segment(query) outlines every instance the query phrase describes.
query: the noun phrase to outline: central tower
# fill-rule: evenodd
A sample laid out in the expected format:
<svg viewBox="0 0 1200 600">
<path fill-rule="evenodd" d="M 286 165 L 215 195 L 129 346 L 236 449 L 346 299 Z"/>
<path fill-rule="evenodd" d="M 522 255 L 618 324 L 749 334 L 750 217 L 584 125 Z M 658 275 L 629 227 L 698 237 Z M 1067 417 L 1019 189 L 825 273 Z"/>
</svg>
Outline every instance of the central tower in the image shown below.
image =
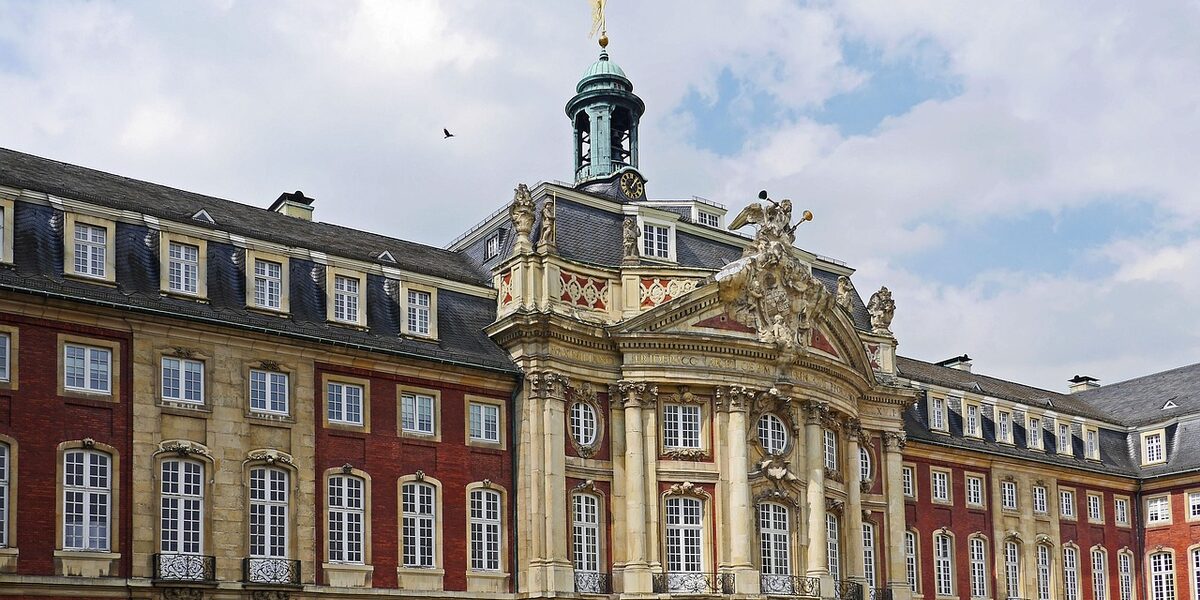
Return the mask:
<svg viewBox="0 0 1200 600">
<path fill-rule="evenodd" d="M 633 85 L 619 66 L 610 59 L 606 49 L 607 38 L 602 38 L 600 56 L 585 72 L 577 85 L 576 94 L 566 105 L 566 113 L 573 125 L 575 182 L 578 184 L 607 177 L 625 168 L 638 166 L 638 125 L 645 108 L 643 101 L 633 93 Z"/>
</svg>

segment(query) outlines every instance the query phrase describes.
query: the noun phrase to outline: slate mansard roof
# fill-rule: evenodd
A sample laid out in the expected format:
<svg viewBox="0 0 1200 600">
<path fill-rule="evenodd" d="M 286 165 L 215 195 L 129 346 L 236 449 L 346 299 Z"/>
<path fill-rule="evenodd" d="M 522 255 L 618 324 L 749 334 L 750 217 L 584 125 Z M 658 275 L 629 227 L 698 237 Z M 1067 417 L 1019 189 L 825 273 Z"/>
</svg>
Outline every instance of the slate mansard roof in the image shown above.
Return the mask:
<svg viewBox="0 0 1200 600">
<path fill-rule="evenodd" d="M 293 256 L 289 260 L 289 318 L 258 313 L 245 307 L 245 249 L 210 238 L 207 245 L 208 303 L 160 294 L 159 283 L 158 232 L 144 224 L 117 222 L 115 245 L 116 287 L 64 277 L 63 214 L 50 206 L 18 200 L 14 209 L 14 267 L 0 269 L 0 289 L 186 318 L 308 340 L 513 373 L 517 371 L 509 356 L 482 331 L 495 317 L 494 299 L 438 286 L 437 341 L 402 336 L 398 281 L 368 272 L 364 291 L 367 331 L 326 323 L 325 265 Z M 393 267 L 413 273 L 470 286 L 490 286 L 490 274 L 464 254 L 330 224 L 309 221 L 242 204 L 63 163 L 0 148 L 0 185 L 43 193 L 296 248 Z M 206 211 L 216 224 L 191 219 L 200 209 Z M 383 263 L 376 258 L 387 250 L 396 263 Z"/>
</svg>

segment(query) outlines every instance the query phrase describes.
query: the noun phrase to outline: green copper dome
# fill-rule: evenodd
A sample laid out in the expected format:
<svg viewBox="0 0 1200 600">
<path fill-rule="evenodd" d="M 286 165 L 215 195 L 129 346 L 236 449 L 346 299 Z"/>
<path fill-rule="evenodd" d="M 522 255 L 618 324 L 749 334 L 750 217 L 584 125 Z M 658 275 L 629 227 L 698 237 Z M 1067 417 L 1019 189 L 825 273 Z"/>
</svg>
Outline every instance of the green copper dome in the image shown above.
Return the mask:
<svg viewBox="0 0 1200 600">
<path fill-rule="evenodd" d="M 602 50 L 598 59 L 589 66 L 582 76 L 577 86 L 577 92 L 581 92 L 587 87 L 597 81 L 612 78 L 619 79 L 622 84 L 632 91 L 632 85 L 622 68 L 610 59 L 606 50 Z"/>
<path fill-rule="evenodd" d="M 645 108 L 643 101 L 633 92 L 633 84 L 618 65 L 610 60 L 607 51 L 602 49 L 598 59 L 589 66 L 577 84 L 576 93 L 567 103 L 565 110 L 574 130 L 574 157 L 576 184 L 608 177 L 627 168 L 638 168 L 638 125 Z"/>
</svg>

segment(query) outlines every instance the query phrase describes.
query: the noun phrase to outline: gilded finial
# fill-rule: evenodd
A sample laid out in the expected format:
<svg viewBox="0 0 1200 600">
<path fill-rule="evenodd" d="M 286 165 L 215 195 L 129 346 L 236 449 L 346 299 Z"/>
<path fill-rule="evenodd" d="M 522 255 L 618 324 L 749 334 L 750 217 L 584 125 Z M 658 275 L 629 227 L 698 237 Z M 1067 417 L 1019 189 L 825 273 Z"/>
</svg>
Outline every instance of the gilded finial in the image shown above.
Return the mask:
<svg viewBox="0 0 1200 600">
<path fill-rule="evenodd" d="M 606 34 L 607 33 L 603 31 L 599 39 L 599 44 L 601 48 L 606 48 L 608 44 L 609 40 Z"/>
</svg>

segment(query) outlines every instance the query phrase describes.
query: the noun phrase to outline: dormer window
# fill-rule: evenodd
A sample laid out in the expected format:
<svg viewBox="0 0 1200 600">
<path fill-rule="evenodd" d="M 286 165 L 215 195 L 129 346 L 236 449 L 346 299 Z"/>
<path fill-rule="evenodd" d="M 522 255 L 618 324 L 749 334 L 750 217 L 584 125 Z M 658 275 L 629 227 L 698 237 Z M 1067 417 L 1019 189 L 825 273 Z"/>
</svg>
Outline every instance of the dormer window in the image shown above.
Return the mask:
<svg viewBox="0 0 1200 600">
<path fill-rule="evenodd" d="M 64 270 L 66 274 L 86 278 L 111 282 L 115 281 L 115 265 L 114 261 L 116 228 L 114 222 L 103 219 L 73 214 L 68 212 L 65 216 L 64 238 L 65 252 Z"/>
<path fill-rule="evenodd" d="M 1086 456 L 1088 459 L 1099 460 L 1100 456 L 1098 433 L 1098 430 L 1093 428 L 1084 428 L 1085 440 L 1085 446 Z"/>
<path fill-rule="evenodd" d="M 1072 454 L 1072 442 L 1071 425 L 1060 423 L 1058 427 L 1058 452 L 1061 454 Z"/>
<path fill-rule="evenodd" d="M 700 209 L 697 213 L 697 220 L 700 224 L 716 228 L 720 227 L 720 216 L 714 213 L 707 212 Z"/>
<path fill-rule="evenodd" d="M 164 231 L 160 235 L 160 290 L 172 294 L 204 298 L 207 294 L 207 240 Z"/>
<path fill-rule="evenodd" d="M 289 287 L 288 258 L 282 255 L 278 255 L 247 249 L 245 253 L 246 305 L 251 308 L 286 313 L 289 309 Z"/>
<path fill-rule="evenodd" d="M 1029 416 L 1027 428 L 1027 447 L 1033 449 L 1042 449 L 1042 421 L 1037 417 Z"/>
<path fill-rule="evenodd" d="M 365 310 L 365 297 L 363 293 L 366 282 L 365 275 L 352 271 L 327 267 L 327 319 L 333 322 L 363 327 L 366 325 Z"/>
<path fill-rule="evenodd" d="M 666 220 L 657 220 L 640 216 L 638 219 L 641 226 L 641 243 L 640 248 L 642 256 L 653 259 L 671 261 L 675 261 L 675 228 L 673 222 Z"/>
<path fill-rule="evenodd" d="M 1142 433 L 1142 461 L 1144 465 L 1155 464 L 1165 462 L 1164 432 L 1162 429 L 1149 432 Z"/>
<path fill-rule="evenodd" d="M 1001 443 L 1012 443 L 1011 430 L 1011 414 L 1008 410 L 998 411 L 998 418 L 997 441 Z"/>
<path fill-rule="evenodd" d="M 943 431 L 947 430 L 945 412 L 945 399 L 934 397 L 930 399 L 929 420 L 931 429 L 939 431 Z"/>
<path fill-rule="evenodd" d="M 498 256 L 500 252 L 500 231 L 495 231 L 486 241 L 485 245 L 484 260 L 487 261 L 492 259 Z"/>
<path fill-rule="evenodd" d="M 437 338 L 437 288 L 404 282 L 401 297 L 403 301 L 402 313 L 404 317 L 403 325 L 405 334 L 429 338 Z"/>
</svg>

